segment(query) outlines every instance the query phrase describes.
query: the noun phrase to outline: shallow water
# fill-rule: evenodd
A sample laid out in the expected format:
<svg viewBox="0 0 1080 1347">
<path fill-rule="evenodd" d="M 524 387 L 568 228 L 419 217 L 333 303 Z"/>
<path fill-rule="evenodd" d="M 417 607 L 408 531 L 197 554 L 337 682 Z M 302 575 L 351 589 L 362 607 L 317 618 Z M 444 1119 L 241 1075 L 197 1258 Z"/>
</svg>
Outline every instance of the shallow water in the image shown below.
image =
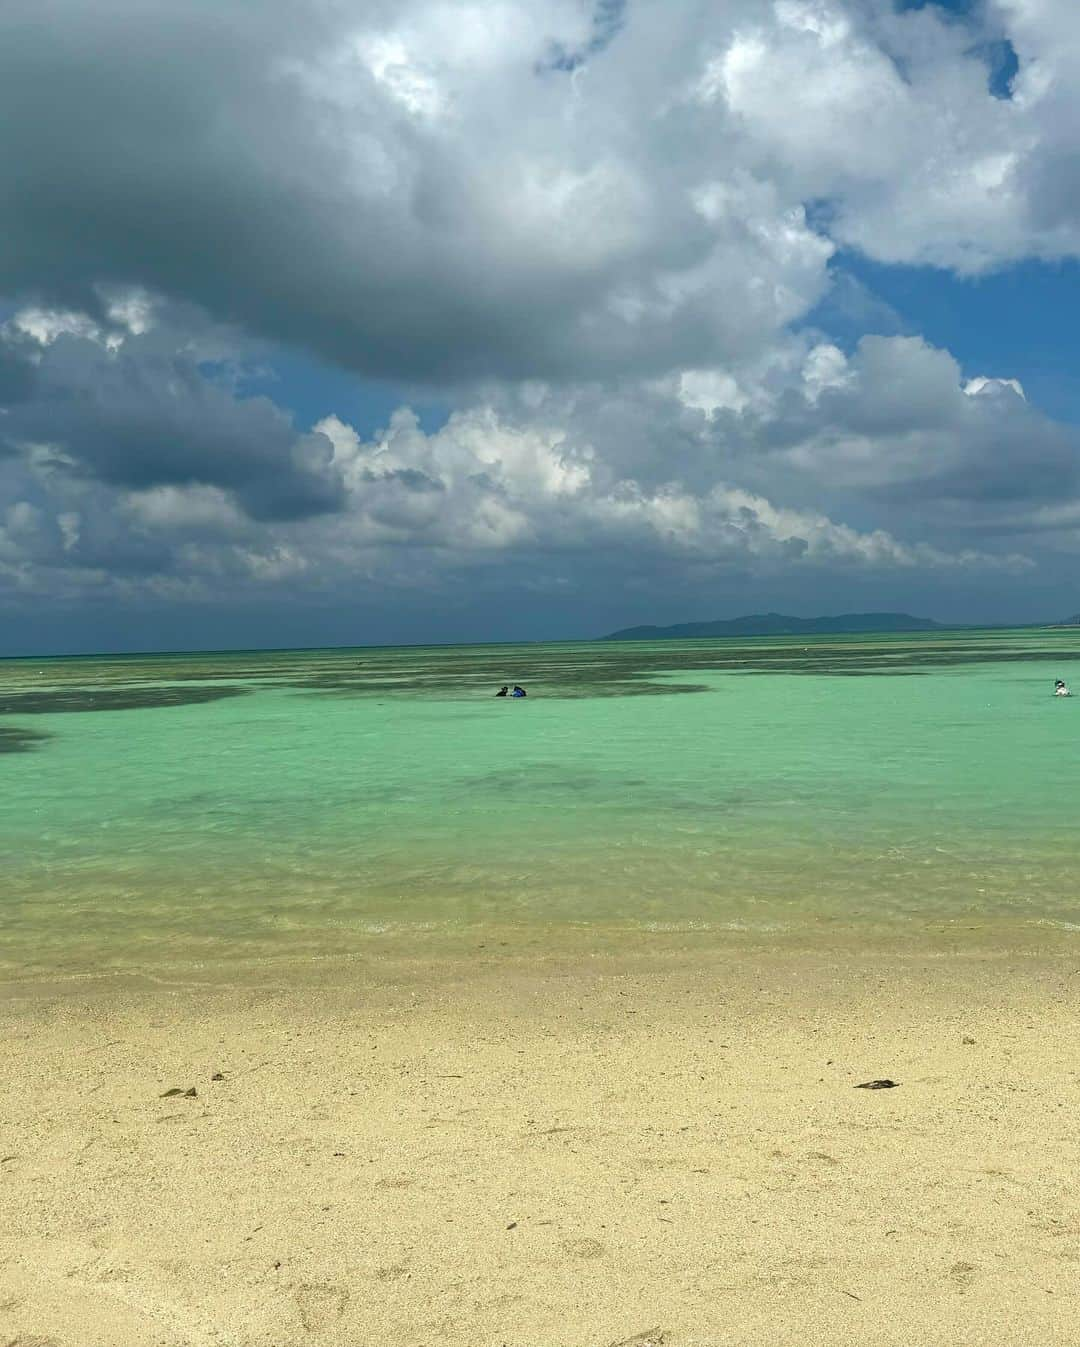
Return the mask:
<svg viewBox="0 0 1080 1347">
<path fill-rule="evenodd" d="M 12 976 L 369 949 L 382 932 L 455 931 L 468 924 L 783 932 L 917 929 L 944 922 L 1080 925 L 1074 834 L 1080 790 L 1080 699 L 1053 699 L 1054 676 L 1080 683 L 1080 631 L 1042 631 L 958 634 L 219 654 L 0 661 L 0 833 L 5 861 L 0 903 L 0 972 Z M 527 685 L 527 700 L 493 699 L 502 682 Z"/>
</svg>

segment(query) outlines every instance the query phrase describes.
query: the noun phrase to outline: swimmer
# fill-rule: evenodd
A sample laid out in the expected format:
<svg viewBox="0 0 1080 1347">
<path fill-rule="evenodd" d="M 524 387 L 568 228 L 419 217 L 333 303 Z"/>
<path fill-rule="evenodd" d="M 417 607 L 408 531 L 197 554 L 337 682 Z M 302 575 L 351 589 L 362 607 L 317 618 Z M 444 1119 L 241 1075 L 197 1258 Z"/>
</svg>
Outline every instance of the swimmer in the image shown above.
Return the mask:
<svg viewBox="0 0 1080 1347">
<path fill-rule="evenodd" d="M 524 689 L 517 685 L 515 685 L 511 694 L 513 698 L 526 697 L 527 695 Z"/>
<path fill-rule="evenodd" d="M 1063 680 L 1059 679 L 1055 683 L 1054 695 L 1065 697 L 1072 696 L 1067 686 Z"/>
<path fill-rule="evenodd" d="M 505 697 L 509 695 L 509 689 L 507 685 L 503 685 L 500 689 L 495 695 L 497 697 Z"/>
</svg>

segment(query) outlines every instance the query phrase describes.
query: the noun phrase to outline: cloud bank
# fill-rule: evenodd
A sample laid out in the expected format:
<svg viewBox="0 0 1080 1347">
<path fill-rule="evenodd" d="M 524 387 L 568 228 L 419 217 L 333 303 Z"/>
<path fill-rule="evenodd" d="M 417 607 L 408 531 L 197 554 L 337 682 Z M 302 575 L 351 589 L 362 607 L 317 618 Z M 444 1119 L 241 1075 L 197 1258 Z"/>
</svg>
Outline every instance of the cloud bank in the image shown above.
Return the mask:
<svg viewBox="0 0 1080 1347">
<path fill-rule="evenodd" d="M 181 0 L 7 0 L 0 17 L 0 423 L 0 602 L 17 622 L 45 597 L 58 603 L 227 605 L 271 597 L 285 604 L 458 605 L 470 593 L 525 607 L 537 593 L 608 616 L 673 619 L 673 599 L 717 612 L 784 590 L 825 610 L 839 592 L 991 595 L 1037 587 L 1075 550 L 1080 506 L 1076 430 L 1044 415 L 1007 371 L 973 369 L 920 337 L 876 331 L 871 302 L 861 339 L 842 350 L 813 320 L 842 281 L 845 254 L 975 276 L 1025 260 L 1068 261 L 1080 252 L 1080 177 L 1072 144 L 1080 107 L 1080 16 L 1062 0 L 996 0 L 961 18 L 934 5 L 900 9 L 887 0 L 377 0 L 222 7 Z M 380 425 L 328 404 L 301 416 L 296 360 L 402 387 L 401 407 Z M 423 424 L 408 408 L 414 396 L 445 407 L 441 422 Z"/>
</svg>

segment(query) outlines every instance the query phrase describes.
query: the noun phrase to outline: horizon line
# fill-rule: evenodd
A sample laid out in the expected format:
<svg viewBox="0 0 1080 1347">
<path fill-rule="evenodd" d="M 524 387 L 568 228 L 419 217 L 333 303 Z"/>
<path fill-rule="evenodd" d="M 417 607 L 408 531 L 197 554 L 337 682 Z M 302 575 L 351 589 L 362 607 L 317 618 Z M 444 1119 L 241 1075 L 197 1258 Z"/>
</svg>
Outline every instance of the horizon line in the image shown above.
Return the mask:
<svg viewBox="0 0 1080 1347">
<path fill-rule="evenodd" d="M 386 643 L 330 645 L 210 647 L 167 649 L 100 650 L 80 652 L 0 654 L 0 662 L 23 660 L 119 659 L 140 657 L 161 658 L 177 656 L 306 653 L 321 651 L 441 649 L 606 643 L 614 632 L 604 636 L 538 639 Z M 681 638 L 688 640 L 716 641 L 729 640 L 774 640 L 789 635 L 804 639 L 821 637 L 877 635 L 895 637 L 922 637 L 959 631 L 975 632 L 1044 629 L 1072 629 L 1077 625 L 1061 621 L 1020 623 L 940 623 L 935 631 L 826 632 L 806 633 L 737 633 Z M 667 629 L 653 624 L 636 624 L 660 631 Z M 709 620 L 733 623 L 741 618 Z M 673 638 L 652 638 L 666 643 Z M 826 619 L 794 619 L 800 621 L 825 620 Z M 642 638 L 642 643 L 650 643 L 650 638 Z M 668 627 L 690 624 L 674 623 Z M 631 627 L 617 630 L 636 630 Z"/>
</svg>

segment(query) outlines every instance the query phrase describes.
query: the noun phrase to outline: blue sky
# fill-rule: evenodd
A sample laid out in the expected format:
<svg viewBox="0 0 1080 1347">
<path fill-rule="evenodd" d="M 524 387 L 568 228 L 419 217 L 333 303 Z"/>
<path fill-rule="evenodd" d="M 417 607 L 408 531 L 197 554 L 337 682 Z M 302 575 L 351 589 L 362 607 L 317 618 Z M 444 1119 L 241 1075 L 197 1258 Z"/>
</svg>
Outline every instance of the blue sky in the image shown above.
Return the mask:
<svg viewBox="0 0 1080 1347">
<path fill-rule="evenodd" d="M 1080 255 L 1080 173 L 1071 128 L 1080 121 L 1080 11 L 1065 0 L 933 4 L 879 0 L 529 0 L 401 0 L 397 6 L 265 3 L 222 23 L 214 6 L 167 0 L 154 7 L 8 0 L 0 16 L 0 318 L 0 653 L 169 647 L 549 638 L 769 609 L 805 614 L 892 608 L 960 622 L 1046 621 L 1080 611 L 1080 402 L 1073 321 Z"/>
<path fill-rule="evenodd" d="M 269 394 L 290 411 L 300 426 L 308 430 L 325 416 L 328 408 L 368 435 L 387 424 L 395 410 L 404 404 L 413 409 L 425 431 L 433 431 L 445 422 L 451 406 L 442 390 L 393 382 L 369 380 L 287 348 L 278 347 L 267 353 L 265 364 L 245 373 L 240 384 L 241 395 Z"/>
<path fill-rule="evenodd" d="M 848 348 L 870 328 L 886 333 L 918 334 L 955 354 L 967 374 L 1019 378 L 1031 398 L 1051 416 L 1068 422 L 1080 422 L 1080 345 L 1075 316 L 1080 307 L 1080 270 L 1073 259 L 1051 262 L 1025 261 L 976 277 L 958 276 L 940 268 L 882 265 L 857 254 L 843 253 L 833 262 L 837 276 L 851 276 L 866 292 L 867 307 L 875 300 L 881 309 L 861 322 L 852 320 L 827 302 L 808 316 L 808 322 L 818 322 L 839 343 Z"/>
</svg>

